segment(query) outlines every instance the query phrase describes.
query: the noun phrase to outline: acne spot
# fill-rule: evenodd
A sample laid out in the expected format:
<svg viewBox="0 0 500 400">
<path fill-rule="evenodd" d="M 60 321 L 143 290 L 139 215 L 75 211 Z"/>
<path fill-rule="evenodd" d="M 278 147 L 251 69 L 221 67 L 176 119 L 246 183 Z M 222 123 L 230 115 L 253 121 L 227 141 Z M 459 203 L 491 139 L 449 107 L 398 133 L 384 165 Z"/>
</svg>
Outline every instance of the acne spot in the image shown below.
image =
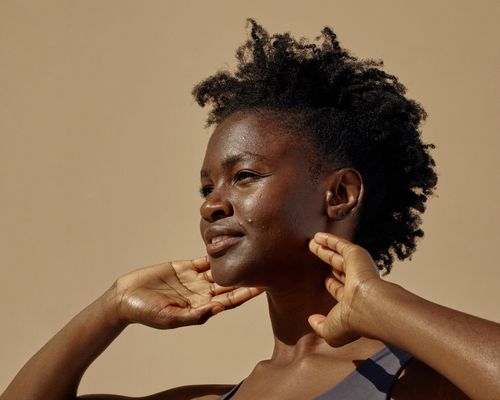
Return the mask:
<svg viewBox="0 0 500 400">
<path fill-rule="evenodd" d="M 253 220 L 249 218 L 247 221 L 250 225 L 253 221 Z"/>
</svg>

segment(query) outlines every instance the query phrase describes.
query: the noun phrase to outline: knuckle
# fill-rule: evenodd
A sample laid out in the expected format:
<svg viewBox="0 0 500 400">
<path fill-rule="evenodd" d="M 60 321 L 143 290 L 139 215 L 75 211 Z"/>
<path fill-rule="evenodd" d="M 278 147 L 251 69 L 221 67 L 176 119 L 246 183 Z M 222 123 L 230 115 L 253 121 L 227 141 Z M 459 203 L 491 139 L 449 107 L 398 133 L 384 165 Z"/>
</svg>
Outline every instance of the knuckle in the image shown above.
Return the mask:
<svg viewBox="0 0 500 400">
<path fill-rule="evenodd" d="M 235 296 L 234 292 L 229 292 L 226 296 L 228 303 L 231 308 L 235 306 Z"/>
<path fill-rule="evenodd" d="M 331 253 L 328 258 L 330 264 L 333 265 L 333 261 L 334 259 L 335 253 Z"/>
</svg>

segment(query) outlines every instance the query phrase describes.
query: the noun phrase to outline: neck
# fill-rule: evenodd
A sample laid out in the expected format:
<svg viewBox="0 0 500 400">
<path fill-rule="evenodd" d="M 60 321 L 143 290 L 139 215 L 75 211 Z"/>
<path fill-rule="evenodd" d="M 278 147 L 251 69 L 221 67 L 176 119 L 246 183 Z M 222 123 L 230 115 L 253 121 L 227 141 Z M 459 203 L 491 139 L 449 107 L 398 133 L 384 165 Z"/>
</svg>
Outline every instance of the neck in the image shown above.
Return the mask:
<svg viewBox="0 0 500 400">
<path fill-rule="evenodd" d="M 329 294 L 324 285 L 325 273 L 311 274 L 310 269 L 308 274 L 301 273 L 299 278 L 292 283 L 278 289 L 268 289 L 267 294 L 270 317 L 275 340 L 272 361 L 278 364 L 287 364 L 301 359 L 305 356 L 313 354 L 320 354 L 333 349 L 314 332 L 308 322 L 308 317 L 313 314 L 321 314 L 326 315 L 336 303 L 335 299 Z M 309 279 L 304 279 L 305 275 Z"/>
</svg>

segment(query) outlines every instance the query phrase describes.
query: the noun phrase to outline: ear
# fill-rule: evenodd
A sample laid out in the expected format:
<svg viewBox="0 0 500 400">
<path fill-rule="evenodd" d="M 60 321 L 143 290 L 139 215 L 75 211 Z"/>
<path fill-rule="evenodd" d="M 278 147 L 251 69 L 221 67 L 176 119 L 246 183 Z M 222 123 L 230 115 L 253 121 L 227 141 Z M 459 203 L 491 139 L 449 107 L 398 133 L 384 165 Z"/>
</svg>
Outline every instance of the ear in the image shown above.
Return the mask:
<svg viewBox="0 0 500 400">
<path fill-rule="evenodd" d="M 351 168 L 342 168 L 332 172 L 328 180 L 328 188 L 325 194 L 326 212 L 330 220 L 339 220 L 343 219 L 350 214 L 354 214 L 360 207 L 364 192 L 364 187 L 362 178 L 359 172 Z"/>
</svg>

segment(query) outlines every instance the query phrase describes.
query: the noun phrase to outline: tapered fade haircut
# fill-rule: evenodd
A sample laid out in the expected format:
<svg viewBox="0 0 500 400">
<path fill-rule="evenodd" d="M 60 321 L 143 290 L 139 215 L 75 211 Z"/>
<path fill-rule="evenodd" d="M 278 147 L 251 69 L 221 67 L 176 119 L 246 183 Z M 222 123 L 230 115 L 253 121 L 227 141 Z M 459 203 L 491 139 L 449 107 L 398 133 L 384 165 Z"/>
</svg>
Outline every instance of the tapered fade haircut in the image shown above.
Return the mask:
<svg viewBox="0 0 500 400">
<path fill-rule="evenodd" d="M 316 154 L 314 172 L 324 171 L 336 167 L 352 167 L 361 174 L 365 191 L 357 221 L 353 241 L 369 251 L 379 269 L 389 274 L 396 256 L 399 260 L 410 259 L 416 248 L 416 239 L 424 236 L 421 225 L 428 198 L 433 194 L 437 184 L 436 165 L 429 151 L 436 146 L 422 143 L 420 126 L 427 116 L 420 103 L 405 97 L 406 89 L 395 76 L 384 72 L 382 60 L 359 59 L 340 46 L 336 35 L 331 28 L 325 27 L 313 43 L 303 38 L 297 40 L 288 33 L 271 35 L 253 19 L 248 19 L 249 39 L 236 51 L 237 65 L 236 71 L 221 70 L 196 85 L 193 90 L 193 95 L 200 106 L 211 105 L 206 125 L 218 124 L 232 113 L 245 110 L 267 110 L 283 117 L 283 121 L 293 120 L 296 128 L 294 132 L 312 144 Z"/>
</svg>

